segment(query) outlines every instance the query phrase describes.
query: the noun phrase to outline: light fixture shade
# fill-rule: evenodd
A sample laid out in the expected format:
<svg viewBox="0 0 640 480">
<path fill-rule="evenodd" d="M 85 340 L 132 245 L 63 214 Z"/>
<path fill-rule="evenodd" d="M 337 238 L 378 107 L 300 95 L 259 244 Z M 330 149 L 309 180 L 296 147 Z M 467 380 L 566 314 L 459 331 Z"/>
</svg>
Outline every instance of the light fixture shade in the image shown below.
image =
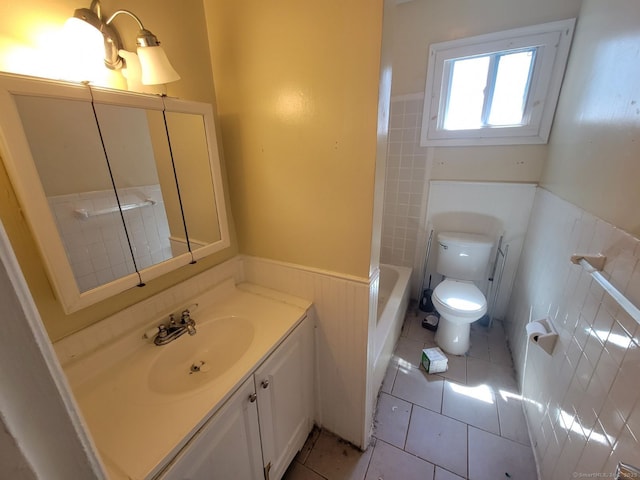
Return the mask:
<svg viewBox="0 0 640 480">
<path fill-rule="evenodd" d="M 83 44 L 88 42 L 102 47 L 104 39 L 100 31 L 93 25 L 82 19 L 75 17 L 69 17 L 66 21 L 63 28 L 63 34 L 69 36 L 69 40 L 74 42 Z"/>
<path fill-rule="evenodd" d="M 142 84 L 149 85 L 166 84 L 180 79 L 180 75 L 175 70 L 169 61 L 165 52 L 161 46 L 141 46 L 137 48 L 137 52 L 140 62 L 142 70 Z"/>
<path fill-rule="evenodd" d="M 105 74 L 105 68 L 103 60 L 104 52 L 104 37 L 93 25 L 77 18 L 68 18 L 61 32 L 61 44 L 64 54 L 58 64 L 61 71 L 60 76 L 68 80 L 77 81 L 99 81 Z"/>
</svg>

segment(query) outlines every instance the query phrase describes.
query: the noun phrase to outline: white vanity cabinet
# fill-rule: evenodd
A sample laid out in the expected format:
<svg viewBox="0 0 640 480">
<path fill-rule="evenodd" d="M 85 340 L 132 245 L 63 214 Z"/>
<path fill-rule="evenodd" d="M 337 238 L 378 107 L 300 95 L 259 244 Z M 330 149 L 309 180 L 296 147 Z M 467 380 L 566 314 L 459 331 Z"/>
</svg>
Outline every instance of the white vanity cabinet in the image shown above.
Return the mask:
<svg viewBox="0 0 640 480">
<path fill-rule="evenodd" d="M 263 460 L 266 480 L 279 480 L 285 472 L 292 459 L 304 443 L 312 427 L 313 411 L 313 332 L 310 319 L 305 319 L 285 341 L 256 371 L 254 376 L 257 399 Z"/>
<path fill-rule="evenodd" d="M 163 480 L 259 480 L 279 480 L 295 455 L 303 445 L 313 425 L 313 327 L 310 318 L 305 318 L 282 343 L 255 371 L 190 441 L 159 478 Z"/>
<path fill-rule="evenodd" d="M 224 480 L 235 479 L 258 480 L 263 478 L 263 471 L 255 391 L 253 377 L 250 377 L 200 431 L 194 437 L 181 452 L 161 477 L 162 480 Z"/>
</svg>

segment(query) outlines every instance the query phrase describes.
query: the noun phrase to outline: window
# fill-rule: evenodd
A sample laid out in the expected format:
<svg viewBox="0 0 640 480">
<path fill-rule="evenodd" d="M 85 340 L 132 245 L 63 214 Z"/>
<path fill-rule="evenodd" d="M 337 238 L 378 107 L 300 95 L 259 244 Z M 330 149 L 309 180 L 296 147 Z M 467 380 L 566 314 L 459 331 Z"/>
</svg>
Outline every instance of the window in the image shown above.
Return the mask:
<svg viewBox="0 0 640 480">
<path fill-rule="evenodd" d="M 431 45 L 425 94 L 421 140 L 423 146 L 487 145 L 543 143 L 547 142 L 568 55 L 575 19 L 567 20 Z"/>
</svg>

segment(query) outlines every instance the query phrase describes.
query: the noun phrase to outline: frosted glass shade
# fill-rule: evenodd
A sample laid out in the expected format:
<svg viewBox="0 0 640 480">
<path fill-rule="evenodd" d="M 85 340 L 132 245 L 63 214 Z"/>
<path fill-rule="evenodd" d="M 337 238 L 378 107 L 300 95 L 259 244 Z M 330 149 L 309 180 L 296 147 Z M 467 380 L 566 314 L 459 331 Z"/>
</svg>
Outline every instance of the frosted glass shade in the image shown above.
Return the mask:
<svg viewBox="0 0 640 480">
<path fill-rule="evenodd" d="M 86 21 L 75 17 L 71 17 L 66 20 L 64 26 L 63 35 L 65 36 L 65 40 L 71 43 L 72 42 L 82 46 L 88 43 L 95 49 L 96 45 L 103 49 L 104 38 L 100 31 Z"/>
<path fill-rule="evenodd" d="M 170 63 L 162 47 L 158 46 L 137 47 L 137 52 L 140 62 L 142 70 L 142 84 L 147 85 L 166 84 L 180 79 L 180 75 L 175 70 Z"/>
<path fill-rule="evenodd" d="M 74 81 L 90 81 L 95 82 L 101 79 L 106 73 L 104 61 L 104 38 L 100 31 L 86 21 L 76 18 L 69 18 L 66 22 L 62 31 L 61 40 L 65 54 L 59 64 L 60 72 L 60 77 Z"/>
</svg>

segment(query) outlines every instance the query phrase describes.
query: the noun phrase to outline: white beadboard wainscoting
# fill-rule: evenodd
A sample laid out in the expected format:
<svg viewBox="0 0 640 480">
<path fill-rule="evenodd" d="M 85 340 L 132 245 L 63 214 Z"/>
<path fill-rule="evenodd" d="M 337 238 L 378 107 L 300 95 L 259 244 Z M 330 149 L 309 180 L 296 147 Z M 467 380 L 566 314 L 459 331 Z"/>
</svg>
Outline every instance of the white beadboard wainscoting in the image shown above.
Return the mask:
<svg viewBox="0 0 640 480">
<path fill-rule="evenodd" d="M 320 425 L 361 448 L 366 448 L 370 437 L 375 397 L 378 393 L 369 377 L 371 372 L 368 366 L 372 363 L 375 337 L 375 309 L 378 291 L 378 271 L 368 280 L 310 268 L 252 257 L 243 257 L 244 277 L 246 281 L 267 287 L 312 301 L 316 315 L 317 420 Z"/>
<path fill-rule="evenodd" d="M 640 389 L 637 382 L 640 369 L 640 333 L 637 322 L 624 311 L 583 268 L 570 262 L 571 254 L 604 254 L 607 258 L 603 273 L 611 283 L 635 304 L 640 306 L 640 240 L 545 190 L 538 188 L 505 322 L 522 392 L 532 445 L 536 455 L 541 479 L 550 480 L 613 474 L 618 461 L 637 464 L 640 457 Z M 527 340 L 525 328 L 528 321 L 549 318 L 560 336 L 551 356 Z"/>
</svg>

